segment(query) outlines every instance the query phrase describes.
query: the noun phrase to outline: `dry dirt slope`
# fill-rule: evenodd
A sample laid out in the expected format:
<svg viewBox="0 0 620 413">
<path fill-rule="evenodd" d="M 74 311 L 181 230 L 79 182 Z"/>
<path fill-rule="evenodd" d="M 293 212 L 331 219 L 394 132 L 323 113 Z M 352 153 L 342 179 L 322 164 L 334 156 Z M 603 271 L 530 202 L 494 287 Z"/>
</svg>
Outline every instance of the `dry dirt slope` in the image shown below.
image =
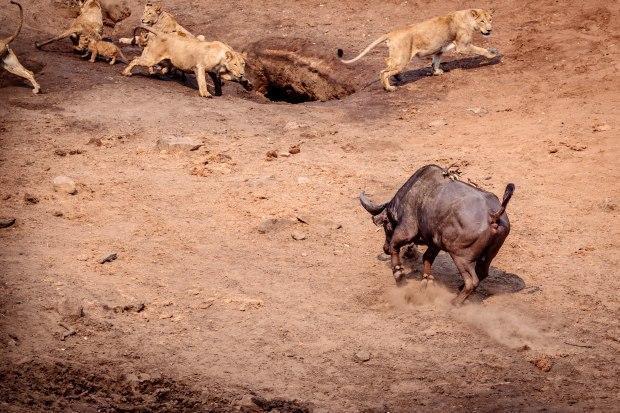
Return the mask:
<svg viewBox="0 0 620 413">
<path fill-rule="evenodd" d="M 196 90 L 174 81 L 120 77 L 120 69 L 82 61 L 61 44 L 39 53 L 30 45 L 69 21 L 49 2 L 24 1 L 27 22 L 14 48 L 24 63 L 36 69 L 45 94 L 34 98 L 20 81 L 0 72 L 0 215 L 18 219 L 14 226 L 0 230 L 1 411 L 147 411 L 250 410 L 404 411 L 473 410 L 613 411 L 618 405 L 618 173 L 618 5 L 600 1 L 563 4 L 548 1 L 483 3 L 496 9 L 493 38 L 477 40 L 504 52 L 503 62 L 491 65 L 469 59 L 450 62 L 445 77 L 427 77 L 424 71 L 409 71 L 399 92 L 386 95 L 375 81 L 385 49 L 375 51 L 358 68 L 358 93 L 338 102 L 273 105 L 226 84 L 223 98 L 199 99 Z M 447 293 L 419 294 L 419 263 L 413 263 L 410 286 L 396 290 L 387 265 L 375 259 L 383 241 L 354 197 L 363 189 L 378 199 L 386 199 L 419 166 L 430 163 L 459 164 L 466 178 L 499 195 L 509 180 L 518 187 L 509 209 L 513 231 L 479 292 L 463 310 L 446 307 Z M 475 4 L 449 2 L 230 2 L 225 5 L 166 2 L 189 29 L 223 40 L 238 48 L 266 36 L 308 37 L 329 50 L 343 47 L 352 54 L 392 27 Z M 189 136 L 204 143 L 197 151 L 176 154 L 156 150 L 157 139 L 173 135 Z M 441 255 L 436 264 L 437 275 L 452 295 L 460 280 L 448 257 Z M 57 175 L 69 175 L 79 183 L 77 196 L 55 194 L 50 181 Z M 3 6 L 0 12 L 2 34 L 15 28 L 15 10 Z M 301 153 L 266 161 L 266 151 L 282 151 L 301 143 Z M 115 34 L 126 34 L 137 22 L 141 7 L 136 3 L 131 21 L 124 22 Z M 96 260 L 113 251 L 119 259 L 101 266 Z M 26 192 L 40 200 L 35 205 L 24 200 Z M 244 394 L 261 396 L 253 405 Z M 307 239 L 295 241 L 292 233 L 303 233 Z M 412 70 L 428 63 L 412 62 Z"/>
</svg>

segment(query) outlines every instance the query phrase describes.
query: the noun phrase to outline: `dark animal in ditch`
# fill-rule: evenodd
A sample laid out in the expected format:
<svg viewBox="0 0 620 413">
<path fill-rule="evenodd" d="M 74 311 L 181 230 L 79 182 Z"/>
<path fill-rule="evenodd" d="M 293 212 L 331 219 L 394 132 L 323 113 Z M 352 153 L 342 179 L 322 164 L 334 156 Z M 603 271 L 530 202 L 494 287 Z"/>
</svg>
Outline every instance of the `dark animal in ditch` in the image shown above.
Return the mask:
<svg viewBox="0 0 620 413">
<path fill-rule="evenodd" d="M 399 253 L 402 247 L 408 244 L 427 245 L 427 250 L 423 255 L 424 279 L 432 279 L 431 267 L 439 251 L 444 250 L 450 255 L 463 278 L 464 285 L 458 295 L 453 299 L 453 304 L 462 304 L 483 279 L 487 277 L 491 262 L 498 252 L 510 231 L 510 224 L 505 209 L 516 187 L 511 183 L 507 185 L 501 202 L 495 195 L 453 178 L 449 171 L 436 165 L 427 165 L 417 170 L 398 191 L 391 201 L 380 205 L 373 204 L 362 191 L 360 195 L 361 204 L 370 213 L 375 224 L 383 226 L 386 238 L 384 248 L 385 253 L 390 255 L 393 274 L 398 283 L 404 275 Z"/>
</svg>

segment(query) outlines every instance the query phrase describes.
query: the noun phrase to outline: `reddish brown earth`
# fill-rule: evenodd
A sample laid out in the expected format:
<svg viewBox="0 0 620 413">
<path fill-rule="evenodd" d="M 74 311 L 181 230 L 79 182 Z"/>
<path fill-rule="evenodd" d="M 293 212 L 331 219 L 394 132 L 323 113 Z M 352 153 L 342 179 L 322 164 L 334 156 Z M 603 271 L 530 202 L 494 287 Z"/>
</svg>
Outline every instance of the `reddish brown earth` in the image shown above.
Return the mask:
<svg viewBox="0 0 620 413">
<path fill-rule="evenodd" d="M 341 100 L 298 104 L 274 103 L 226 83 L 223 98 L 203 99 L 191 85 L 139 76 L 121 77 L 122 65 L 91 64 L 72 54 L 67 41 L 37 52 L 32 41 L 54 34 L 69 23 L 68 12 L 49 1 L 23 0 L 27 22 L 13 48 L 24 64 L 35 70 L 45 93 L 34 97 L 24 82 L 0 71 L 0 217 L 16 217 L 14 226 L 0 230 L 0 410 L 9 412 L 54 411 L 411 411 L 618 411 L 620 388 L 618 170 L 619 149 L 618 2 L 503 1 L 478 3 L 415 1 L 331 1 L 197 2 L 169 0 L 166 5 L 188 29 L 239 48 L 266 37 L 304 38 L 323 46 L 327 55 L 343 46 L 349 57 L 391 28 L 467 6 L 495 7 L 494 36 L 475 41 L 503 52 L 501 64 L 448 54 L 445 76 L 429 77 L 428 61 L 413 61 L 398 92 L 386 94 L 376 80 L 387 50 L 381 46 L 352 70 L 358 92 Z M 419 290 L 420 262 L 414 262 L 408 286 L 396 289 L 387 263 L 376 260 L 384 241 L 355 197 L 364 189 L 377 200 L 388 199 L 416 168 L 428 163 L 458 164 L 466 179 L 500 195 L 508 181 L 518 188 L 508 208 L 513 230 L 493 264 L 492 274 L 462 309 L 446 304 L 461 280 L 448 256 L 440 255 L 434 268 L 445 289 Z M 195 151 L 174 153 L 156 148 L 157 140 L 173 135 L 190 136 L 204 145 Z M 79 184 L 76 196 L 53 192 L 52 181 L 56 175 L 68 175 Z M 0 11 L 2 36 L 16 27 L 16 8 L 5 1 Z M 112 36 L 126 36 L 138 21 L 142 6 L 134 1 L 132 17 L 118 26 Z M 284 152 L 300 144 L 300 153 L 267 161 L 267 151 Z M 119 258 L 101 265 L 98 260 L 113 251 Z M 38 198 L 36 205 L 25 201 L 25 193 Z"/>
</svg>

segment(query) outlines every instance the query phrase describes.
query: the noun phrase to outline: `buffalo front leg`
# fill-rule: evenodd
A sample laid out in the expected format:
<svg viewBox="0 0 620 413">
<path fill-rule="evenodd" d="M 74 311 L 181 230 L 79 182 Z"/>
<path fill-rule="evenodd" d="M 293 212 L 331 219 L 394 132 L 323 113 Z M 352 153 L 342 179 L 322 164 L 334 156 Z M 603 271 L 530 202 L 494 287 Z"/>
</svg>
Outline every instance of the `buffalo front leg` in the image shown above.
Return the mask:
<svg viewBox="0 0 620 413">
<path fill-rule="evenodd" d="M 11 49 L 8 49 L 8 53 L 2 60 L 2 67 L 9 72 L 16 75 L 21 77 L 27 80 L 32 84 L 33 88 L 33 93 L 36 94 L 40 92 L 40 86 L 34 77 L 34 74 L 29 70 L 22 66 L 17 57 Z"/>
<path fill-rule="evenodd" d="M 206 76 L 206 71 L 204 67 L 198 66 L 194 69 L 199 89 L 199 92 L 200 96 L 205 97 L 212 97 L 212 96 L 209 92 L 207 87 Z"/>
<path fill-rule="evenodd" d="M 429 246 L 423 255 L 423 276 L 422 285 L 424 288 L 430 283 L 431 285 L 434 281 L 434 277 L 432 274 L 432 267 L 433 263 L 439 252 L 439 248 L 433 246 Z"/>
<path fill-rule="evenodd" d="M 398 283 L 404 275 L 404 269 L 401 262 L 400 255 L 400 249 L 405 245 L 412 241 L 417 231 L 417 226 L 414 231 L 413 229 L 408 229 L 406 224 L 396 227 L 392 236 L 390 243 L 390 248 L 391 264 L 394 278 Z"/>
</svg>

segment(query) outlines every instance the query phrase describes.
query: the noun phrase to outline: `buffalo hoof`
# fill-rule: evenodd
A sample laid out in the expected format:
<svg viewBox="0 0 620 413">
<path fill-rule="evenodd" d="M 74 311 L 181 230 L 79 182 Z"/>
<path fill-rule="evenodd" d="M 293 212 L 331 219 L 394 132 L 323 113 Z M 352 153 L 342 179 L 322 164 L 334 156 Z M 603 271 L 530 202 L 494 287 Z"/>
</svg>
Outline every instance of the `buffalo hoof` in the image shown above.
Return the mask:
<svg viewBox="0 0 620 413">
<path fill-rule="evenodd" d="M 401 280 L 404 276 L 404 269 L 400 266 L 395 266 L 393 269 L 393 275 L 397 283 L 401 281 Z"/>
</svg>

